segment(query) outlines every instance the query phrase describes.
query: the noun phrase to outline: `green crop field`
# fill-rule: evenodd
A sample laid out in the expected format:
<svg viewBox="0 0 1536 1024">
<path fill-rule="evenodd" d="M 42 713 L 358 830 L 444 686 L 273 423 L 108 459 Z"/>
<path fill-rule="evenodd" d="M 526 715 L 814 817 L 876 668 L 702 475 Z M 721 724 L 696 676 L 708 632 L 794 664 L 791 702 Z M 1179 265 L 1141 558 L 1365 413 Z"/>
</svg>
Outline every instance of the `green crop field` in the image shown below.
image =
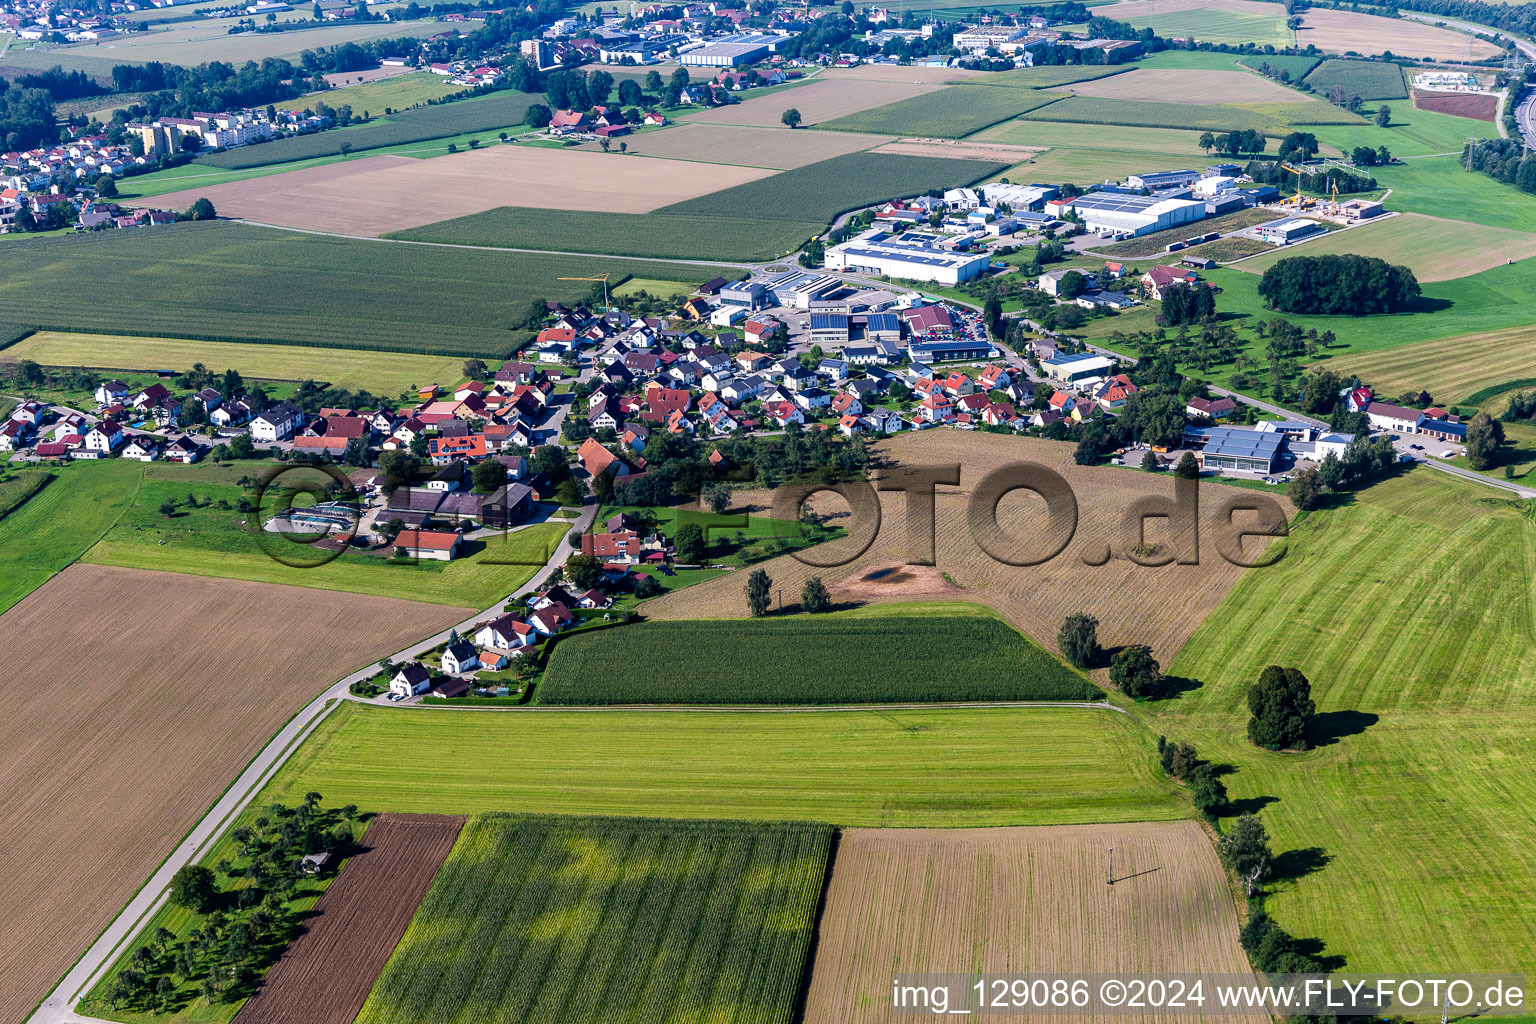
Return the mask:
<svg viewBox="0 0 1536 1024">
<path fill-rule="evenodd" d="M 537 1021 L 568 1024 L 600 1020 L 641 1024 L 687 1024 L 702 1020 L 727 1020 L 741 1024 L 788 1024 L 794 1015 L 832 842 L 831 826 L 810 824 L 492 815 L 471 818 L 357 1018 L 359 1024 L 481 1024 L 488 1021 Z"/>
<path fill-rule="evenodd" d="M 375 115 L 382 114 L 387 110 L 397 111 L 465 91 L 467 87 L 450 85 L 445 78 L 425 71 L 418 71 L 311 93 L 293 102 L 308 105 L 323 103 L 334 108 L 344 104 L 351 106 L 355 114 L 366 112 Z"/>
<path fill-rule="evenodd" d="M 1144 65 L 1140 62 L 1135 64 L 1115 65 L 1061 65 L 1024 68 L 956 80 L 953 85 L 1041 89 L 1048 89 L 1061 85 L 1097 80 L 1123 73 Z"/>
<path fill-rule="evenodd" d="M 1113 99 L 1074 95 L 1022 113 L 1023 118 L 1029 120 L 1218 131 L 1249 130 L 1274 131 L 1282 127 L 1273 117 L 1236 106 L 1206 105 L 1153 101 Z"/>
<path fill-rule="evenodd" d="M 314 380 L 355 391 L 368 390 L 380 395 L 392 395 L 430 383 L 454 383 L 463 377 L 462 358 L 291 346 L 192 341 L 179 339 L 51 332 L 39 332 L 12 346 L 0 349 L 5 359 L 31 359 L 43 365 L 128 370 L 188 369 L 198 362 L 218 369 L 235 368 L 245 377 L 268 380 Z"/>
<path fill-rule="evenodd" d="M 490 811 L 824 821 L 841 825 L 944 827 L 1175 819 L 1189 815 L 1188 804 L 1155 769 L 1152 738 L 1125 715 L 1105 710 L 1042 707 L 879 711 L 639 711 L 558 709 L 487 711 L 373 708 L 349 702 L 329 715 L 259 797 L 259 805 L 318 788 L 332 799 L 383 810 L 461 813 Z"/>
<path fill-rule="evenodd" d="M 572 705 L 631 704 L 821 704 L 1102 699 L 1102 692 L 1002 621 L 987 614 L 864 617 L 836 615 L 763 620 L 688 620 L 644 623 L 568 639 L 556 645 L 540 688 L 542 703 Z M 945 670 L 934 672 L 933 654 L 944 651 Z"/>
<path fill-rule="evenodd" d="M 1175 167 L 1195 160 L 1209 161 L 1209 155 L 1198 146 L 1199 133 L 1172 129 L 1091 125 L 1016 119 L 997 125 L 971 137 L 967 141 L 1050 147 L 1048 151 L 1008 170 L 1005 176 L 1014 181 L 1031 180 L 1087 184 L 1114 179 L 1169 161 L 1177 161 Z"/>
<path fill-rule="evenodd" d="M 233 341 L 271 341 L 309 346 L 504 358 L 528 335 L 509 329 L 529 297 L 575 300 L 587 296 L 589 284 L 557 278 L 612 273 L 616 284 L 630 274 L 651 279 L 703 279 L 704 269 L 673 264 L 414 246 L 319 236 L 224 222 L 182 224 L 150 230 L 16 239 L 0 245 L 0 296 L 9 320 L 40 328 Z M 57 284 L 62 280 L 90 281 L 91 301 Z"/>
<path fill-rule="evenodd" d="M 0 521 L 0 612 L 4 612 L 57 573 L 74 562 L 104 534 L 111 529 L 134 500 L 143 478 L 143 464 L 116 460 L 104 462 L 72 465 L 55 471 L 57 478 Z"/>
<path fill-rule="evenodd" d="M 1342 87 L 1346 97 L 1358 96 L 1363 100 L 1379 100 L 1408 99 L 1408 92 L 1402 69 L 1399 65 L 1382 62 L 1342 59 L 1327 59 L 1317 66 L 1303 81 L 1325 95 L 1336 86 Z"/>
<path fill-rule="evenodd" d="M 994 85 L 988 87 L 952 86 L 817 124 L 817 128 L 838 131 L 948 138 L 961 138 L 1061 98 L 1062 94 L 1022 87 L 1004 88 Z"/>
<path fill-rule="evenodd" d="M 892 198 L 968 184 L 987 178 L 1004 168 L 1000 163 L 862 152 L 836 157 L 641 214 L 547 210 L 507 207 L 398 232 L 388 237 L 411 240 L 650 257 L 727 260 L 766 260 L 781 257 L 824 229 L 839 213 Z M 631 270 L 636 276 L 657 277 L 641 264 Z"/>
<path fill-rule="evenodd" d="M 521 125 L 530 104 L 544 102 L 542 94 L 501 91 L 481 97 L 396 111 L 393 115 L 361 125 L 247 146 L 207 155 L 194 162 L 200 166 L 235 170 L 338 154 L 342 143 L 349 143 L 355 153 L 409 143 L 442 139 L 468 132 L 484 132 Z"/>
<path fill-rule="evenodd" d="M 459 606 L 487 607 L 528 580 L 570 528 L 566 523 L 548 523 L 519 529 L 485 542 L 471 542 L 469 556 L 448 562 L 399 563 L 385 557 L 350 551 L 326 563 L 314 551 L 271 534 L 259 534 L 255 515 L 239 512 L 236 503 L 248 492 L 232 483 L 209 482 L 181 474 L 172 467 L 145 480 L 114 526 L 83 555 L 86 562 L 131 568 L 160 570 L 402 598 Z M 183 502 L 190 493 L 205 505 L 166 517 L 159 509 L 164 500 Z M 282 563 L 271 555 L 274 549 L 285 559 Z"/>
<path fill-rule="evenodd" d="M 1139 28 L 1151 28 L 1158 36 L 1192 38 L 1203 42 L 1240 44 L 1247 43 L 1285 47 L 1293 45 L 1292 34 L 1286 27 L 1283 14 L 1269 15 L 1209 8 L 1196 8 L 1160 14 L 1124 16 L 1117 18 Z"/>
<path fill-rule="evenodd" d="M 1292 532 L 1288 555 L 1279 565 L 1245 575 L 1172 663 L 1169 670 L 1203 684 L 1163 707 L 1156 730 L 1196 743 L 1203 756 L 1237 766 L 1226 782 L 1234 799 L 1273 799 L 1262 813 L 1276 852 L 1312 869 L 1303 879 L 1283 879 L 1268 908 L 1292 934 L 1321 938 L 1357 972 L 1421 969 L 1428 950 L 1442 970 L 1536 970 L 1536 947 L 1523 901 L 1512 898 L 1536 871 L 1536 776 L 1522 768 L 1530 742 L 1530 712 L 1536 701 L 1536 535 L 1524 504 L 1425 468 L 1416 468 L 1311 515 Z M 1245 691 L 1265 664 L 1296 665 L 1310 678 L 1323 744 L 1306 754 L 1278 755 L 1257 750 L 1244 741 Z"/>
</svg>

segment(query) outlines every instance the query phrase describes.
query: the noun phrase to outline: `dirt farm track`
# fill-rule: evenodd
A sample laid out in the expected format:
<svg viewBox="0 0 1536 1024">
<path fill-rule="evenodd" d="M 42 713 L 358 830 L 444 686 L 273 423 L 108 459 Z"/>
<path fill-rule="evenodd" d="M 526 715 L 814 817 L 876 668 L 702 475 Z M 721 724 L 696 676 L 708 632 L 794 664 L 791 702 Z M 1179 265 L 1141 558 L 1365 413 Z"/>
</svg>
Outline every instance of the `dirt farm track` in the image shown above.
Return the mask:
<svg viewBox="0 0 1536 1024">
<path fill-rule="evenodd" d="M 841 834 L 819 929 L 804 1017 L 805 1024 L 872 1024 L 910 1019 L 891 1012 L 890 986 L 893 975 L 931 973 L 1128 972 L 1231 973 L 1248 971 L 1233 901 L 1211 843 L 1195 822 L 973 829 L 850 829 Z M 1107 848 L 1114 845 L 1116 885 L 1106 885 Z M 1087 1019 L 1052 1015 L 1051 1022 Z"/>
<path fill-rule="evenodd" d="M 11 866 L 0 900 L 0 1024 L 19 1024 L 284 721 L 325 686 L 373 660 L 465 618 L 467 609 L 258 583 L 78 564 L 47 582 L 0 618 L 0 694 L 6 710 L 0 732 L 6 767 L 0 778 L 0 860 Z"/>
<path fill-rule="evenodd" d="M 354 1020 L 460 833 L 464 818 L 451 816 L 383 814 L 371 821 L 363 841 L 363 851 L 351 858 L 315 907 L 315 914 L 269 972 L 263 984 L 234 1017 L 237 1024 L 349 1024 Z"/>
</svg>

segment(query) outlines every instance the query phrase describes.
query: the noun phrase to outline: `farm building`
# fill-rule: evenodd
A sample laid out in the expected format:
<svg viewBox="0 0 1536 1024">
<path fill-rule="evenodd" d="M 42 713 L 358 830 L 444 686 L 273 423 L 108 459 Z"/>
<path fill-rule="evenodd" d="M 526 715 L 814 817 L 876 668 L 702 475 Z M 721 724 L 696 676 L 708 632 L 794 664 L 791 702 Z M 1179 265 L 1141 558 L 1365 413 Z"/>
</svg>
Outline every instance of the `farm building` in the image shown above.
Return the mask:
<svg viewBox="0 0 1536 1024">
<path fill-rule="evenodd" d="M 1198 451 L 1197 458 L 1204 469 L 1233 469 L 1252 472 L 1270 473 L 1279 469 L 1281 454 L 1286 444 L 1286 437 L 1281 433 L 1226 427 L 1185 427 L 1185 444 Z"/>
<path fill-rule="evenodd" d="M 1262 239 L 1276 245 L 1283 245 L 1325 230 L 1319 222 L 1303 218 L 1289 218 L 1273 223 L 1259 226 L 1255 233 Z"/>
<path fill-rule="evenodd" d="M 826 249 L 825 265 L 828 269 L 871 273 L 889 277 L 932 283 L 954 285 L 973 279 L 983 273 L 989 265 L 989 256 L 953 251 L 922 243 L 908 243 L 888 237 L 881 232 L 873 232 L 860 238 Z"/>
<path fill-rule="evenodd" d="M 1074 354 L 1062 355 L 1042 361 L 1041 368 L 1048 378 L 1064 382 L 1071 382 L 1088 378 L 1102 376 L 1116 365 L 1114 360 L 1089 352 Z"/>
<path fill-rule="evenodd" d="M 1045 213 L 1058 218 L 1074 210 L 1088 230 L 1103 235 L 1142 235 L 1203 219 L 1206 215 L 1206 204 L 1202 201 L 1106 192 L 1095 192 L 1070 199 L 1057 199 L 1046 203 Z"/>
<path fill-rule="evenodd" d="M 1371 428 L 1383 430 L 1396 430 L 1405 433 L 1415 433 L 1425 421 L 1424 413 L 1420 410 L 1398 406 L 1388 403 L 1372 401 L 1365 409 Z"/>
</svg>

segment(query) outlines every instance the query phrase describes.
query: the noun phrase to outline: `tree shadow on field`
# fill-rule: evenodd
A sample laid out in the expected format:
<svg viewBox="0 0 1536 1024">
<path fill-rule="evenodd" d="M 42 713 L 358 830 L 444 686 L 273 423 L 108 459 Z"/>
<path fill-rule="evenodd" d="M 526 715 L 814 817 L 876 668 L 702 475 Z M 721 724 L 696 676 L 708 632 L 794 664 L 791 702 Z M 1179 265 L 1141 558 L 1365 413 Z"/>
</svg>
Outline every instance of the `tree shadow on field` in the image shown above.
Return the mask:
<svg viewBox="0 0 1536 1024">
<path fill-rule="evenodd" d="M 1279 802 L 1279 798 L 1269 795 L 1258 796 L 1229 800 L 1226 808 L 1223 812 L 1223 816 L 1236 817 L 1246 814 L 1257 814 L 1270 804 Z"/>
<path fill-rule="evenodd" d="M 1201 680 L 1193 678 L 1174 675 L 1163 675 L 1161 681 L 1162 687 L 1157 699 L 1175 699 L 1187 692 L 1199 689 L 1203 684 Z"/>
<path fill-rule="evenodd" d="M 1379 716 L 1373 713 L 1350 710 L 1322 712 L 1314 716 L 1308 729 L 1308 740 L 1316 747 L 1323 747 L 1337 743 L 1344 738 L 1361 734 L 1367 729 L 1379 722 Z"/>
<path fill-rule="evenodd" d="M 1293 881 L 1320 870 L 1332 861 L 1332 857 L 1322 847 L 1310 847 L 1301 849 L 1291 850 L 1275 856 L 1271 864 L 1270 877 L 1277 881 Z"/>
</svg>

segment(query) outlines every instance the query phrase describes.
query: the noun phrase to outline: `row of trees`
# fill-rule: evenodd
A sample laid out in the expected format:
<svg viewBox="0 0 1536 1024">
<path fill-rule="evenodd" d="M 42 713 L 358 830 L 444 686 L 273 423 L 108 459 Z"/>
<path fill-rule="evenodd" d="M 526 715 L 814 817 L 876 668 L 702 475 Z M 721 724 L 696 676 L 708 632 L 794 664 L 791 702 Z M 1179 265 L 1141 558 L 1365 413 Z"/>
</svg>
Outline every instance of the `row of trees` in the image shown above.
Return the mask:
<svg viewBox="0 0 1536 1024">
<path fill-rule="evenodd" d="M 1464 169 L 1470 172 L 1480 172 L 1529 194 L 1536 194 L 1536 155 L 1525 147 L 1520 135 L 1516 133 L 1514 137 L 1477 140 L 1469 142 L 1464 148 L 1462 160 Z"/>
<path fill-rule="evenodd" d="M 749 574 L 745 583 L 745 594 L 749 613 L 754 617 L 763 617 L 771 609 L 773 580 L 765 570 L 758 568 Z M 801 610 L 810 613 L 822 613 L 830 610 L 832 606 L 830 594 L 821 577 L 810 577 L 803 584 L 800 603 Z"/>
</svg>

